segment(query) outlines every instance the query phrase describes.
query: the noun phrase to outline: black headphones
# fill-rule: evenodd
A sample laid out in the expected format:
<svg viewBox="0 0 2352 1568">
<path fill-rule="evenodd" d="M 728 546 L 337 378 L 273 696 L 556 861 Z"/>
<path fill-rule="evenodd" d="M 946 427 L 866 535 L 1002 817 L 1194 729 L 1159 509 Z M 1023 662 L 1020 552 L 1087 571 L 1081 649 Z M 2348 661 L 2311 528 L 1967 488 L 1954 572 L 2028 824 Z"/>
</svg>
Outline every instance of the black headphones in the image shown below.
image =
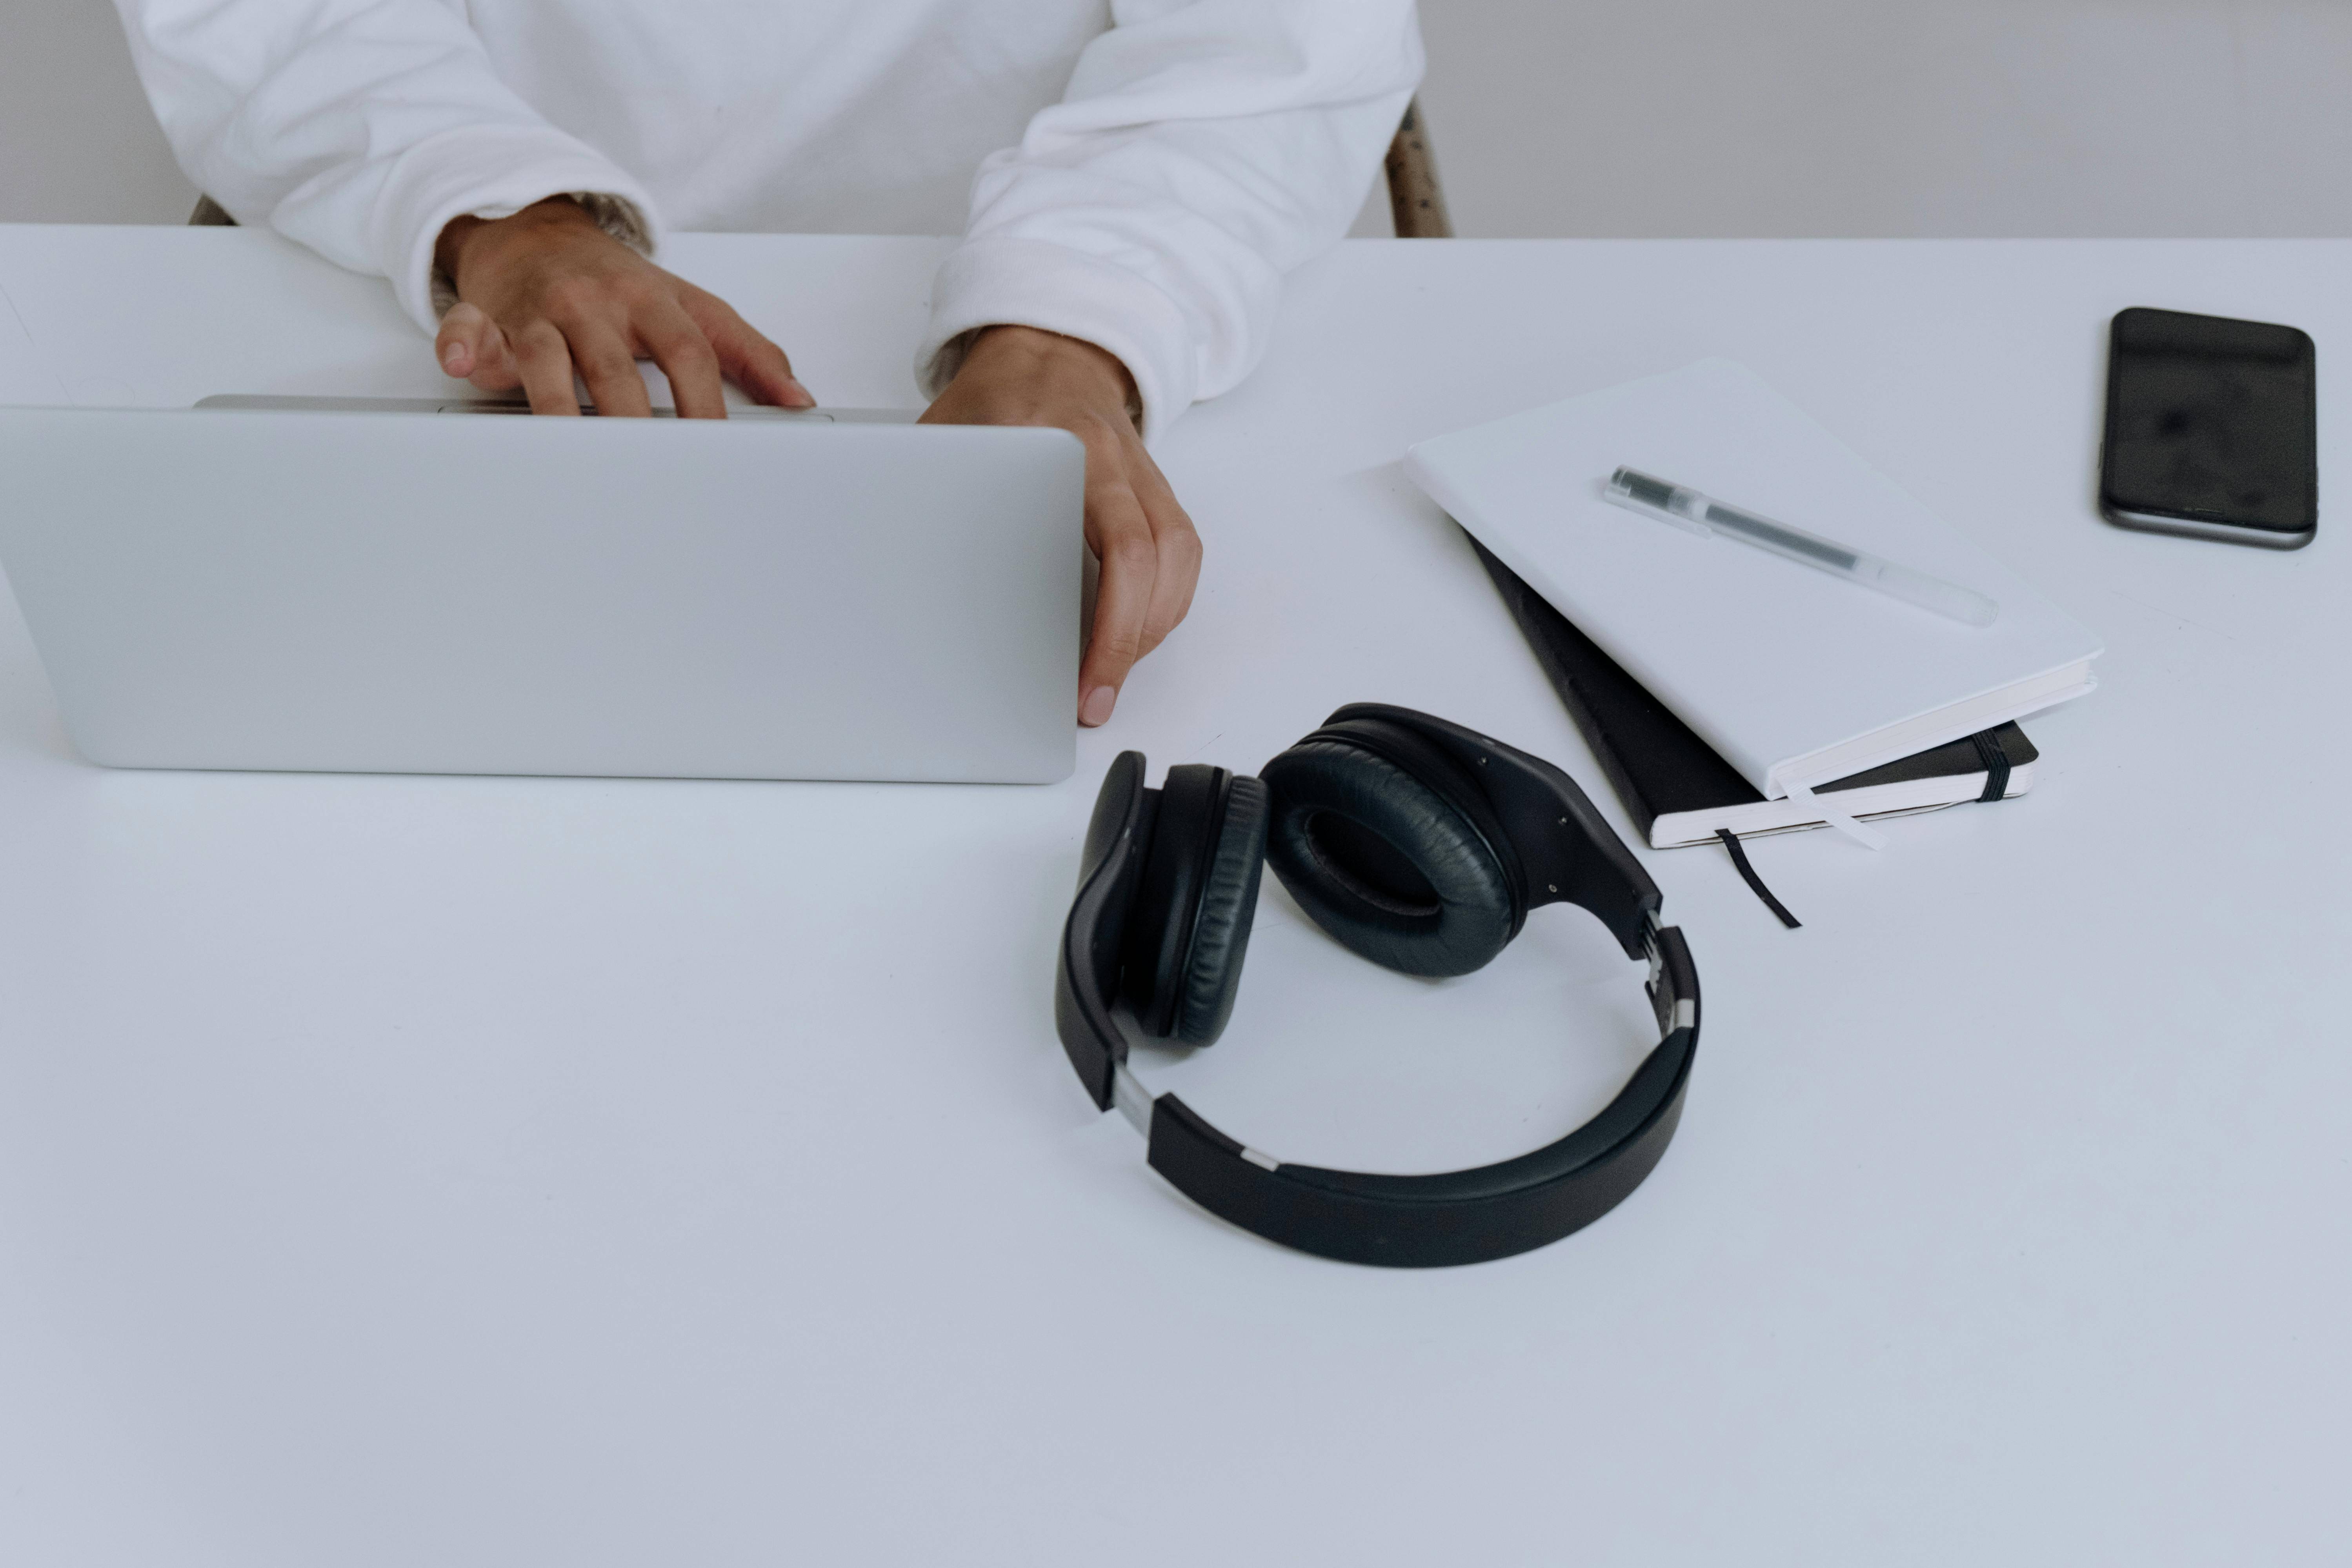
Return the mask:
<svg viewBox="0 0 2352 1568">
<path fill-rule="evenodd" d="M 1403 1268 L 1486 1261 L 1540 1247 L 1591 1223 L 1631 1194 L 1660 1159 L 1676 1126 L 1699 1029 L 1697 978 L 1680 930 L 1658 924 L 1659 890 L 1572 781 L 1549 763 L 1440 719 L 1398 707 L 1354 703 L 1247 778 L 1205 764 L 1171 766 L 1160 791 L 1146 789 L 1144 755 L 1126 751 L 1110 766 L 1095 806 L 1058 963 L 1055 1022 L 1068 1058 L 1099 1109 L 1117 1107 L 1147 1136 L 1149 1164 L 1204 1208 L 1270 1240 L 1335 1259 Z M 1611 1103 L 1585 1125 L 1543 1149 L 1484 1168 L 1427 1175 L 1364 1174 L 1285 1163 L 1222 1134 L 1171 1094 L 1152 1097 L 1127 1068 L 1128 1042 L 1111 1016 L 1113 998 L 1124 995 L 1145 1033 L 1201 1047 L 1217 1040 L 1232 1013 L 1265 863 L 1331 937 L 1373 962 L 1412 975 L 1466 974 L 1486 964 L 1520 931 L 1530 908 L 1572 902 L 1598 916 L 1631 957 L 1649 959 L 1648 990 L 1663 1038 Z"/>
</svg>

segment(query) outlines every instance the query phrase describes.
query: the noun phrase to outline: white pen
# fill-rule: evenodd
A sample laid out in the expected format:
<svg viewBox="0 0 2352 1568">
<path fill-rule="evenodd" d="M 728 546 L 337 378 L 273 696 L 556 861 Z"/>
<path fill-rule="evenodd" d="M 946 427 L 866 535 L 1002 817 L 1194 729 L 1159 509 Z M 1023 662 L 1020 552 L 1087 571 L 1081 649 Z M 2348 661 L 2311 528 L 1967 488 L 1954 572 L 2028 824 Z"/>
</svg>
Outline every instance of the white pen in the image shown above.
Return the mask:
<svg viewBox="0 0 2352 1568">
<path fill-rule="evenodd" d="M 1940 616 L 1978 628 L 1992 626 L 2000 614 L 1997 602 L 1977 592 L 1910 569 L 1848 546 L 1719 502 L 1697 491 L 1622 467 L 1612 476 L 1603 495 L 1611 502 L 1701 534 L 1717 534 L 1876 590 Z"/>
</svg>

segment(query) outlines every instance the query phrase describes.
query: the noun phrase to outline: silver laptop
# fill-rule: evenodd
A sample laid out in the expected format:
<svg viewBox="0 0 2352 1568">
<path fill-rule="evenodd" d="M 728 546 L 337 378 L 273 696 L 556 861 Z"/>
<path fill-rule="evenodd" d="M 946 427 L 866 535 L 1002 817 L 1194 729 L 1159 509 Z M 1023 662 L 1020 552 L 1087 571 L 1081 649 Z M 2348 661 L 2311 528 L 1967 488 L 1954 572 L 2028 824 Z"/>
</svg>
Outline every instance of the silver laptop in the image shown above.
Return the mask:
<svg viewBox="0 0 2352 1568">
<path fill-rule="evenodd" d="M 834 410 L 709 421 L 456 417 L 514 408 L 476 401 L 232 399 L 183 411 L 0 408 L 0 557 L 79 750 L 94 762 L 123 767 L 1050 783 L 1073 771 L 1081 584 L 1083 447 L 1061 430 L 916 426 L 908 413 Z"/>
</svg>

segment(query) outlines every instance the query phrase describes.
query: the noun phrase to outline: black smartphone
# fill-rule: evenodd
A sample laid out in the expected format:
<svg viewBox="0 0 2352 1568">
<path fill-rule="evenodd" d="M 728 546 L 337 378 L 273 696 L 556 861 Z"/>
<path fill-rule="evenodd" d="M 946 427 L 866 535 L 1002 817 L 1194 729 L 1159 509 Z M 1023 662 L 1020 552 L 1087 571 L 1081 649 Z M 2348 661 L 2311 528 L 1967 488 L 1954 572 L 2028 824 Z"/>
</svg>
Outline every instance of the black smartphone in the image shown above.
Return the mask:
<svg viewBox="0 0 2352 1568">
<path fill-rule="evenodd" d="M 2312 338 L 2293 327 L 2133 307 L 2112 320 L 2099 504 L 2106 521 L 2124 527 L 2285 549 L 2300 548 L 2315 538 L 2317 515 L 2315 352 Z"/>
</svg>

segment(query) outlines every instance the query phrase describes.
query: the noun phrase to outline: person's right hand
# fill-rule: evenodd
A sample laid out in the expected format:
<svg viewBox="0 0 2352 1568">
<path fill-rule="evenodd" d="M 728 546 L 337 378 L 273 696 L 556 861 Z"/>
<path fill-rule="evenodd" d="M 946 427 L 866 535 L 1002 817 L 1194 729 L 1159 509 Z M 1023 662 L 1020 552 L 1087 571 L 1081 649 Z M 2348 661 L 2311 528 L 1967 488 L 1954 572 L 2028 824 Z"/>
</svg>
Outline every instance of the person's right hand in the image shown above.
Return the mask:
<svg viewBox="0 0 2352 1568">
<path fill-rule="evenodd" d="M 446 314 L 435 347 L 444 372 L 491 393 L 524 389 L 533 414 L 579 415 L 575 371 L 602 415 L 647 416 L 651 405 L 635 360 L 650 357 L 668 378 L 680 416 L 724 418 L 723 375 L 760 404 L 798 408 L 814 406 L 814 399 L 794 377 L 785 353 L 717 297 L 662 269 L 601 229 L 587 210 L 567 198 L 556 196 L 495 221 L 463 216 L 446 225 L 436 243 L 436 263 L 455 285 L 459 302 Z"/>
</svg>

